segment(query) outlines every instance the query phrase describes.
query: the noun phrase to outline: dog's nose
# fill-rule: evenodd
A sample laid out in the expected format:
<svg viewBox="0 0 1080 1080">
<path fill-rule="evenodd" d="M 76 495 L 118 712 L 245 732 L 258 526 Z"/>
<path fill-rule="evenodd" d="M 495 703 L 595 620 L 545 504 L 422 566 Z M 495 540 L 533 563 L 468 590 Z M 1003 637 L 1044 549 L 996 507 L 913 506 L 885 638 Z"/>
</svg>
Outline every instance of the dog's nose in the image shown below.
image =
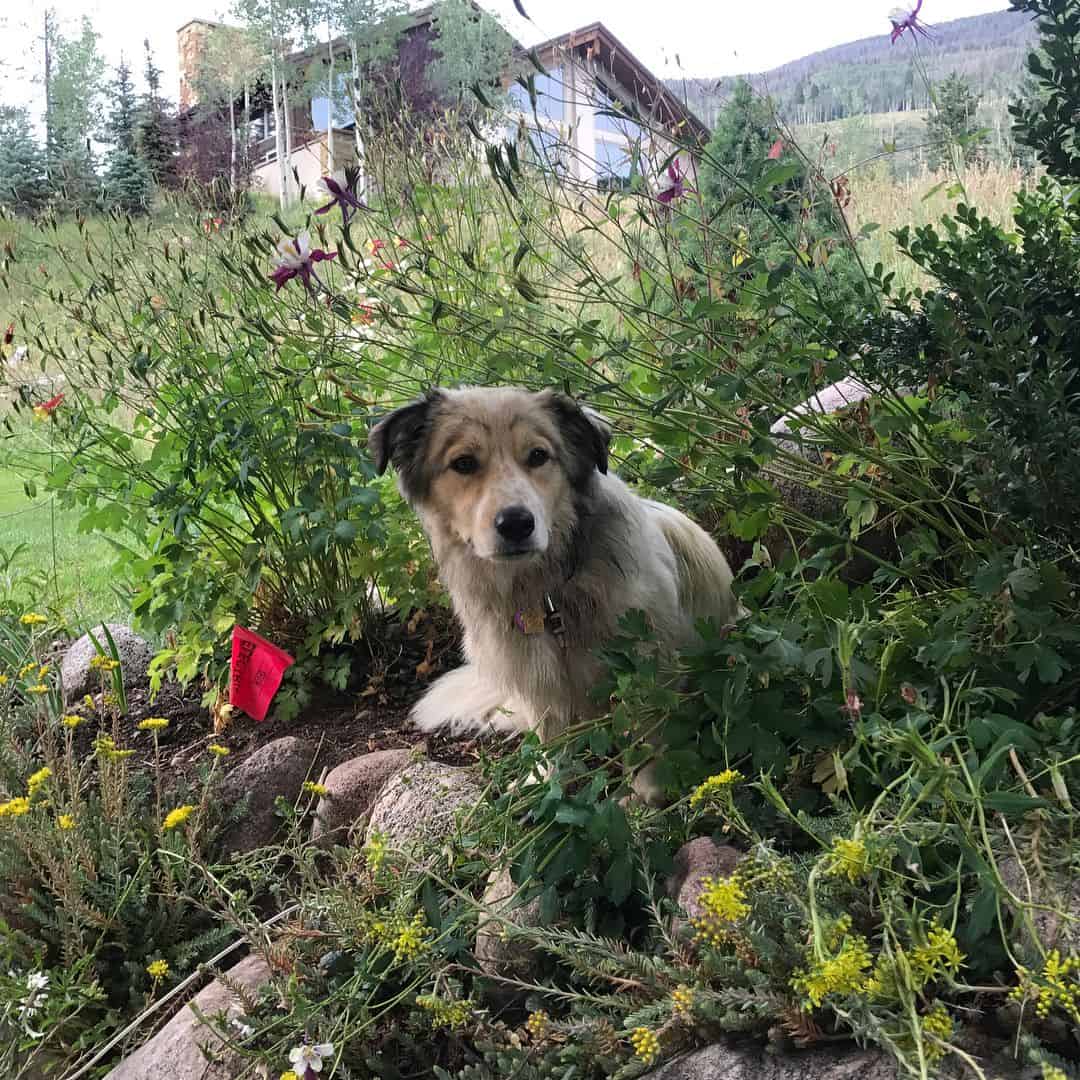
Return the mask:
<svg viewBox="0 0 1080 1080">
<path fill-rule="evenodd" d="M 494 519 L 494 526 L 497 532 L 504 538 L 512 542 L 519 543 L 525 540 L 533 533 L 535 526 L 535 521 L 533 513 L 523 506 L 518 505 L 508 507 L 498 512 Z"/>
</svg>

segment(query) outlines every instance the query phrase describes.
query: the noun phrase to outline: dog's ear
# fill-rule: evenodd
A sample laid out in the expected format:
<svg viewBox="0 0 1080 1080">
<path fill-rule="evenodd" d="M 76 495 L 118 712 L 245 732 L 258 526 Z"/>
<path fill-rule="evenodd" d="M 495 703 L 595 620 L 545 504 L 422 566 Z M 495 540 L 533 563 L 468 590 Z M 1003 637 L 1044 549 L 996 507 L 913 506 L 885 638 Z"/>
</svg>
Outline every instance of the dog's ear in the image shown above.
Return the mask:
<svg viewBox="0 0 1080 1080">
<path fill-rule="evenodd" d="M 368 438 L 368 447 L 378 474 L 382 476 L 391 462 L 397 470 L 402 491 L 408 499 L 423 495 L 425 488 L 423 462 L 423 453 L 434 415 L 441 397 L 438 391 L 432 391 L 417 400 L 386 415 L 371 429 Z"/>
<path fill-rule="evenodd" d="M 594 468 L 604 475 L 608 469 L 608 449 L 611 439 L 611 428 L 607 421 L 592 409 L 583 407 L 567 395 L 556 392 L 547 392 L 547 406 L 554 415 L 566 447 L 571 454 L 570 473 L 572 482 L 577 486 L 582 486 L 587 482 Z"/>
</svg>

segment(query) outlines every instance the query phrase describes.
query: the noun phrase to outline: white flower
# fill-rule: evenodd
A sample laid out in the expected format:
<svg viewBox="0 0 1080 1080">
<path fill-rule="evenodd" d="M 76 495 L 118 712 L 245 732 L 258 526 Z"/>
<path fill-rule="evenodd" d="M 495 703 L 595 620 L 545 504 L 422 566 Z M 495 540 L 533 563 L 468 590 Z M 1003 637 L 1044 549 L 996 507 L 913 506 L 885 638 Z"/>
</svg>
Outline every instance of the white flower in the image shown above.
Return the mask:
<svg viewBox="0 0 1080 1080">
<path fill-rule="evenodd" d="M 321 1072 L 324 1060 L 332 1057 L 334 1052 L 332 1043 L 310 1045 L 306 1044 L 295 1047 L 290 1051 L 289 1060 L 295 1071 L 301 1075 L 307 1070 L 317 1073 Z"/>
<path fill-rule="evenodd" d="M 254 1030 L 253 1026 L 245 1022 L 242 1017 L 232 1016 L 229 1020 L 230 1025 L 236 1033 L 238 1038 L 242 1040 L 247 1039 L 253 1036 Z"/>
<path fill-rule="evenodd" d="M 29 975 L 27 981 L 28 989 L 32 992 L 43 991 L 47 989 L 49 984 L 49 975 L 43 972 L 34 972 Z"/>
<path fill-rule="evenodd" d="M 276 246 L 278 257 L 278 266 L 298 270 L 307 265 L 311 260 L 311 244 L 309 231 L 303 229 L 295 238 L 287 237 L 282 238 Z"/>
</svg>

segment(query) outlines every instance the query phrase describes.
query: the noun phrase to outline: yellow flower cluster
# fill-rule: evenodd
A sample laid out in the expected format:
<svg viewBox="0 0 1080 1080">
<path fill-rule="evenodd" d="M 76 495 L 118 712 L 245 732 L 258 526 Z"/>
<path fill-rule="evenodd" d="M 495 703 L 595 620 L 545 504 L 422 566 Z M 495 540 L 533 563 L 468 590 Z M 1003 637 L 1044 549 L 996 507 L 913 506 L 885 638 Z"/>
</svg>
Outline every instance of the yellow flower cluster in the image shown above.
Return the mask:
<svg viewBox="0 0 1080 1080">
<path fill-rule="evenodd" d="M 94 711 L 96 707 L 92 695 L 86 694 L 83 699 L 83 704 L 89 711 Z"/>
<path fill-rule="evenodd" d="M 146 718 L 137 724 L 137 729 L 143 731 L 160 731 L 166 729 L 170 723 L 168 719 L 158 717 L 156 718 Z"/>
<path fill-rule="evenodd" d="M 364 846 L 363 851 L 367 864 L 374 873 L 378 873 L 384 863 L 387 851 L 387 843 L 385 835 L 376 830 L 371 833 Z"/>
<path fill-rule="evenodd" d="M 73 730 L 74 729 L 84 722 L 84 718 L 74 714 L 69 714 L 61 717 L 61 722 L 65 727 Z"/>
<path fill-rule="evenodd" d="M 57 820 L 57 824 L 60 829 L 65 831 L 73 829 L 76 827 L 76 820 L 71 814 L 60 814 Z"/>
<path fill-rule="evenodd" d="M 28 794 L 31 799 L 38 794 L 40 789 L 53 775 L 51 767 L 45 766 L 31 775 L 28 779 Z"/>
<path fill-rule="evenodd" d="M 850 883 L 855 883 L 869 874 L 871 868 L 866 843 L 861 838 L 851 839 L 839 837 L 834 839 L 826 871 L 826 875 L 846 877 Z"/>
<path fill-rule="evenodd" d="M 35 662 L 31 662 L 24 665 L 19 672 L 19 678 L 26 678 L 30 673 L 35 672 L 38 668 L 38 664 Z"/>
<path fill-rule="evenodd" d="M 279 1080 L 300 1080 L 298 1074 L 290 1069 L 280 1074 Z"/>
<path fill-rule="evenodd" d="M 428 938 L 431 932 L 430 928 L 426 924 L 424 914 L 418 910 L 409 922 L 400 923 L 395 934 L 389 942 L 393 950 L 395 961 L 399 962 L 416 958 L 425 952 L 430 946 Z"/>
<path fill-rule="evenodd" d="M 536 1010 L 529 1015 L 525 1025 L 528 1032 L 534 1039 L 541 1039 L 545 1036 L 550 1025 L 550 1016 L 545 1010 Z"/>
<path fill-rule="evenodd" d="M 44 679 L 48 674 L 50 670 L 50 666 L 47 664 L 42 664 L 38 669 L 37 676 L 39 680 Z"/>
<path fill-rule="evenodd" d="M 910 965 L 916 988 L 920 989 L 933 980 L 947 974 L 955 976 L 959 971 L 965 959 L 952 932 L 935 922 L 928 933 L 926 944 L 916 946 L 910 953 Z"/>
<path fill-rule="evenodd" d="M 47 684 L 39 683 L 34 685 L 26 687 L 26 692 L 30 694 L 39 695 L 49 694 L 50 688 Z"/>
<path fill-rule="evenodd" d="M 102 735 L 96 738 L 93 745 L 96 754 L 103 759 L 110 761 L 119 761 L 131 757 L 135 752 L 130 749 L 118 749 L 112 736 Z"/>
<path fill-rule="evenodd" d="M 696 932 L 695 939 L 713 945 L 719 945 L 727 939 L 728 925 L 736 922 L 749 913 L 750 909 L 745 902 L 745 892 L 736 874 L 726 878 L 714 878 L 707 876 L 702 878 L 703 889 L 698 898 L 703 914 L 690 920 Z"/>
<path fill-rule="evenodd" d="M 15 817 L 24 815 L 30 812 L 31 807 L 29 799 L 25 797 L 16 797 L 0 804 L 0 817 L 4 817 L 8 816 Z"/>
<path fill-rule="evenodd" d="M 20 624 L 30 627 L 43 624 L 47 622 L 47 617 L 38 613 L 32 612 L 27 612 L 20 617 Z"/>
<path fill-rule="evenodd" d="M 1042 1065 L 1042 1080 L 1070 1080 L 1062 1068 L 1044 1062 Z"/>
<path fill-rule="evenodd" d="M 174 829 L 185 823 L 191 815 L 198 807 L 188 804 L 176 808 L 169 812 L 162 823 L 162 828 L 167 831 Z"/>
<path fill-rule="evenodd" d="M 681 985 L 672 992 L 672 1005 L 674 1014 L 687 1020 L 693 1015 L 694 993 L 692 988 L 686 985 Z"/>
<path fill-rule="evenodd" d="M 659 1056 L 660 1050 L 659 1039 L 655 1032 L 646 1027 L 638 1027 L 631 1033 L 630 1040 L 636 1055 L 643 1063 L 650 1064 Z"/>
<path fill-rule="evenodd" d="M 954 1029 L 953 1021 L 946 1008 L 942 1003 L 938 1002 L 922 1019 L 921 1024 L 925 1045 L 924 1052 L 927 1059 L 931 1064 L 938 1061 L 945 1056 L 945 1049 L 939 1042 L 946 1042 L 952 1037 Z"/>
<path fill-rule="evenodd" d="M 860 935 L 853 935 L 846 938 L 837 954 L 821 960 L 815 959 L 807 968 L 796 971 L 791 980 L 792 987 L 801 993 L 814 1008 L 820 1007 L 826 997 L 834 994 L 842 996 L 863 991 L 867 983 L 866 971 L 871 967 L 871 953 L 866 939 Z"/>
<path fill-rule="evenodd" d="M 1059 949 L 1053 949 L 1046 957 L 1042 973 L 1037 977 L 1025 967 L 1016 968 L 1021 982 L 1011 991 L 1010 996 L 1013 1000 L 1021 1000 L 1029 996 L 1035 1000 L 1037 1017 L 1045 1019 L 1056 1006 L 1069 1016 L 1074 1023 L 1080 1024 L 1080 959 L 1075 954 L 1063 959 Z"/>
<path fill-rule="evenodd" d="M 90 665 L 92 669 L 106 673 L 114 671 L 120 666 L 120 662 L 104 655 L 98 653 L 91 661 Z"/>
<path fill-rule="evenodd" d="M 212 744 L 208 747 L 208 751 L 213 755 L 220 758 L 228 755 L 231 752 L 229 748 L 219 744 Z"/>
<path fill-rule="evenodd" d="M 743 780 L 743 774 L 737 770 L 726 769 L 720 773 L 709 777 L 692 792 L 690 800 L 690 806 L 695 808 L 704 803 L 708 804 L 716 800 L 721 796 L 729 792 L 730 788 Z"/>
<path fill-rule="evenodd" d="M 6 686 L 9 681 L 9 676 L 5 674 L 0 674 L 0 687 Z"/>
<path fill-rule="evenodd" d="M 315 782 L 305 781 L 303 785 L 303 790 L 308 793 L 317 796 L 322 797 L 328 795 L 328 788 L 324 785 Z"/>
<path fill-rule="evenodd" d="M 170 969 L 167 961 L 162 959 L 151 962 L 146 969 L 149 975 L 155 979 L 162 979 L 168 976 Z"/>
<path fill-rule="evenodd" d="M 431 1024 L 433 1029 L 444 1028 L 455 1030 L 464 1026 L 472 1015 L 473 1003 L 470 999 L 457 1000 L 449 998 L 443 998 L 432 994 L 417 997 L 416 1001 L 417 1005 L 431 1014 Z"/>
</svg>

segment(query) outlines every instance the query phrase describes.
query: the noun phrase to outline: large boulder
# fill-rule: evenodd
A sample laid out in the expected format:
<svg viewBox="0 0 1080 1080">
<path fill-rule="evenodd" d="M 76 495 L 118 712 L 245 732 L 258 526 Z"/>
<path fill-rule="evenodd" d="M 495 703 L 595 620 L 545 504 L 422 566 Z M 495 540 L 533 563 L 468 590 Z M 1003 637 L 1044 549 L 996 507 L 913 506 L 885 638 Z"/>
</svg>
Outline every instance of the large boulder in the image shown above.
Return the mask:
<svg viewBox="0 0 1080 1080">
<path fill-rule="evenodd" d="M 675 925 L 676 932 L 686 925 L 688 920 L 700 917 L 703 913 L 700 903 L 700 897 L 705 887 L 703 880 L 707 877 L 714 879 L 730 876 L 736 869 L 741 856 L 739 851 L 729 845 L 722 845 L 707 837 L 698 837 L 683 845 L 675 855 L 672 872 L 666 883 L 668 896 L 674 900 L 686 917 L 677 917 Z"/>
<path fill-rule="evenodd" d="M 347 838 L 348 831 L 368 815 L 376 798 L 391 776 L 405 769 L 412 758 L 413 751 L 409 749 L 388 749 L 367 754 L 347 760 L 333 769 L 322 782 L 328 793 L 319 802 L 312 827 L 312 840 L 341 842 Z"/>
<path fill-rule="evenodd" d="M 377 832 L 384 837 L 390 847 L 408 851 L 440 843 L 453 834 L 462 815 L 478 803 L 482 794 L 482 787 L 471 770 L 449 766 L 424 759 L 391 776 L 377 796 L 371 810 L 367 833 L 368 838 Z"/>
<path fill-rule="evenodd" d="M 67 648 L 61 662 L 61 674 L 65 704 L 70 704 L 99 689 L 102 684 L 102 675 L 91 666 L 98 652 L 88 632 Z M 115 644 L 120 661 L 125 686 L 133 686 L 145 681 L 153 653 L 148 643 L 129 627 L 122 624 L 106 624 Z M 109 644 L 101 625 L 90 630 L 109 656 Z"/>
<path fill-rule="evenodd" d="M 237 1020 L 242 1016 L 242 1008 L 232 990 L 216 979 L 202 990 L 152 1038 L 108 1073 L 105 1080 L 237 1080 L 260 1075 L 254 1062 L 246 1061 L 234 1052 L 222 1049 L 224 1042 L 213 1026 L 199 1020 L 197 1013 L 208 1019 L 222 1012 Z M 229 970 L 226 975 L 233 986 L 239 985 L 254 993 L 269 980 L 269 968 L 260 956 L 251 955 Z"/>
<path fill-rule="evenodd" d="M 513 936 L 513 928 L 535 929 L 542 925 L 540 915 L 540 896 L 521 904 L 518 886 L 512 880 L 509 869 L 492 871 L 482 902 L 485 911 L 481 913 L 475 944 L 475 956 L 481 969 L 487 974 L 527 978 L 535 972 L 539 956 L 529 941 Z"/>
<path fill-rule="evenodd" d="M 697 1051 L 684 1055 L 645 1075 L 642 1080 L 897 1080 L 898 1072 L 895 1062 L 882 1052 L 845 1047 L 807 1050 L 790 1054 L 771 1054 L 759 1045 L 716 1044 Z"/>
<path fill-rule="evenodd" d="M 282 822 L 274 806 L 279 795 L 291 803 L 296 800 L 313 767 L 315 751 L 310 743 L 292 736 L 283 736 L 266 744 L 226 774 L 218 791 L 224 804 L 234 804 L 246 799 L 246 805 L 241 817 L 227 828 L 222 840 L 225 853 L 246 853 L 274 841 Z"/>
</svg>

